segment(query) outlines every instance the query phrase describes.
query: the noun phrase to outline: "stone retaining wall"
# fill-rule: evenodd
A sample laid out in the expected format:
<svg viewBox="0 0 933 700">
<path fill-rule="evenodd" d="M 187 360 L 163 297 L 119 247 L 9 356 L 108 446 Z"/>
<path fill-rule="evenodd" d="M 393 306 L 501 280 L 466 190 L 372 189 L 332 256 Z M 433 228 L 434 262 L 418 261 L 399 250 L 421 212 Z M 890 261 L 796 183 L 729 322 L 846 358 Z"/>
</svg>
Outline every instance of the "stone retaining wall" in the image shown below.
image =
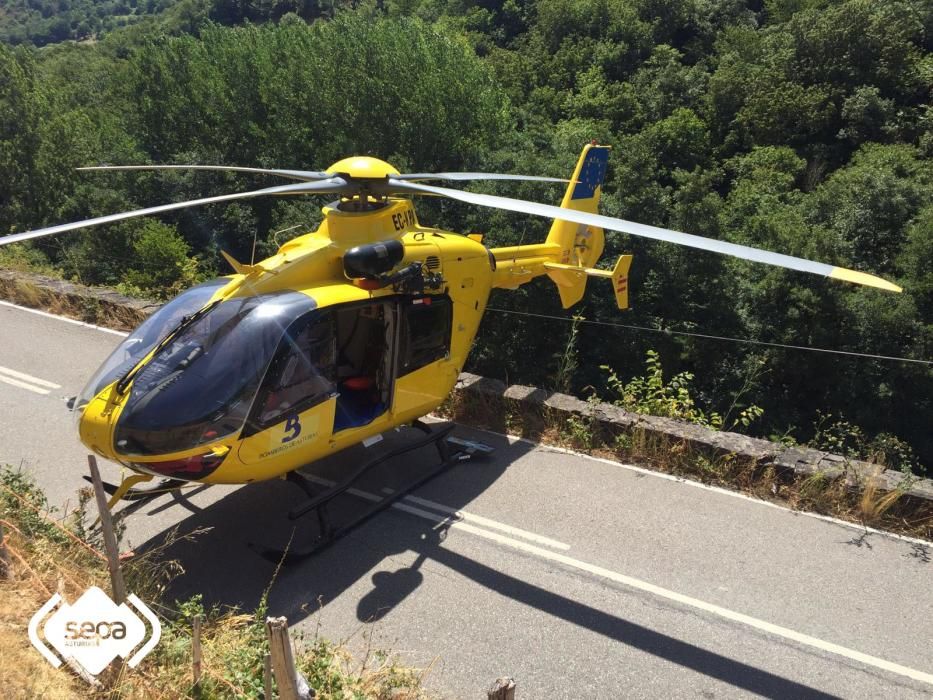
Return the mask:
<svg viewBox="0 0 933 700">
<path fill-rule="evenodd" d="M 520 385 L 507 386 L 504 382 L 462 372 L 455 391 L 489 400 L 508 400 L 533 410 L 544 408 L 563 413 L 590 416 L 606 426 L 629 430 L 641 430 L 673 443 L 685 443 L 707 454 L 736 456 L 756 463 L 805 476 L 821 473 L 830 478 L 845 478 L 854 485 L 871 478 L 879 488 L 890 491 L 900 487 L 910 496 L 933 501 L 933 481 L 926 479 L 911 479 L 906 482 L 902 472 L 882 468 L 878 465 L 805 447 L 789 447 L 773 442 L 736 433 L 712 430 L 702 426 L 668 418 L 632 413 L 608 403 L 590 403 L 568 395 Z"/>
</svg>

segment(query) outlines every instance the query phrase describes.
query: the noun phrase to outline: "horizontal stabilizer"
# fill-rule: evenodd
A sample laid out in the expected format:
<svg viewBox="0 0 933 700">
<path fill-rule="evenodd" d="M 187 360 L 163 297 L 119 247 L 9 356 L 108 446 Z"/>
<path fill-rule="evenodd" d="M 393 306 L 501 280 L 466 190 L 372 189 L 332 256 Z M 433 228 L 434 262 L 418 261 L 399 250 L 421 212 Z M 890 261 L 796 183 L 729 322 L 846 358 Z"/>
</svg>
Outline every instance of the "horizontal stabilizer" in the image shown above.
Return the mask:
<svg viewBox="0 0 933 700">
<path fill-rule="evenodd" d="M 557 284 L 560 291 L 566 288 L 577 288 L 586 277 L 598 277 L 611 279 L 617 304 L 619 309 L 628 309 L 628 273 L 633 259 L 633 255 L 621 255 L 612 271 L 594 268 L 569 265 L 560 263 L 546 262 L 544 266 L 550 278 Z M 572 304 L 567 304 L 563 294 L 561 294 L 565 309 Z"/>
</svg>

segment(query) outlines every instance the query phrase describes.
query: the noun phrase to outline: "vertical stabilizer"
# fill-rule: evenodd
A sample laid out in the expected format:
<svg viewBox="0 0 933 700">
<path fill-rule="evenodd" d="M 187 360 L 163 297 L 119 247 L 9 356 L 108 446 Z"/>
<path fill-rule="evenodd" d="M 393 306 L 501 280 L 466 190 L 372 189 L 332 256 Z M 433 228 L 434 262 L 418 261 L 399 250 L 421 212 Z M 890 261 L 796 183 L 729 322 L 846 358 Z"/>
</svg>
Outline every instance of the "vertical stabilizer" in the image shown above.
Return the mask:
<svg viewBox="0 0 933 700">
<path fill-rule="evenodd" d="M 561 204 L 563 208 L 596 214 L 608 160 L 609 147 L 589 144 L 583 149 Z M 604 241 L 603 229 L 555 219 L 545 242 L 561 247 L 557 263 L 585 268 L 592 268 L 602 253 Z M 584 294 L 587 274 L 569 274 L 565 271 L 553 269 L 547 272 L 552 280 L 557 284 L 563 307 L 568 308 L 579 301 Z"/>
</svg>

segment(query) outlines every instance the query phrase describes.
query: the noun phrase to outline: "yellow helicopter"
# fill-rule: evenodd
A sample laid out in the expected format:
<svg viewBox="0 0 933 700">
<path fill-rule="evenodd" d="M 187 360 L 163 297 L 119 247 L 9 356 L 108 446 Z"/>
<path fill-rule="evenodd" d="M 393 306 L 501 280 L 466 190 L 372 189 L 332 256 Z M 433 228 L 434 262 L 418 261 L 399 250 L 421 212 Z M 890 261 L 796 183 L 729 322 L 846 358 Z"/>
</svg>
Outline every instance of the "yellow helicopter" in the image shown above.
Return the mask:
<svg viewBox="0 0 933 700">
<path fill-rule="evenodd" d="M 0 245 L 174 209 L 263 196 L 337 194 L 339 199 L 323 207 L 324 221 L 318 229 L 287 242 L 274 255 L 255 264 L 241 264 L 224 253 L 236 274 L 193 287 L 169 302 L 131 333 L 102 365 L 72 405 L 81 441 L 96 454 L 120 463 L 134 472 L 112 491 L 111 504 L 143 493 L 133 487 L 154 477 L 167 478 L 158 492 L 190 482 L 240 484 L 291 475 L 300 467 L 418 419 L 438 407 L 457 382 L 493 288 L 513 289 L 545 274 L 555 283 L 565 309 L 581 300 L 588 276 L 610 279 L 619 308 L 627 308 L 630 255 L 621 256 L 612 270 L 596 269 L 607 229 L 894 291 L 901 288 L 871 274 L 596 214 L 610 148 L 586 144 L 569 181 L 542 177 L 477 173 L 400 173 L 388 163 L 372 157 L 349 157 L 320 172 L 221 166 L 97 166 L 83 170 L 209 169 L 280 176 L 296 183 L 131 211 L 0 238 Z M 555 220 L 544 243 L 487 249 L 480 235 L 462 235 L 425 226 L 418 219 L 409 195 L 433 195 Z M 428 180 L 466 181 L 482 179 L 569 182 L 560 207 L 424 184 Z M 460 443 L 451 455 L 440 430 L 419 443 L 438 443 L 444 466 L 482 446 Z M 327 499 L 315 496 L 299 516 Z M 341 488 L 345 489 L 365 467 L 352 472 Z"/>
</svg>

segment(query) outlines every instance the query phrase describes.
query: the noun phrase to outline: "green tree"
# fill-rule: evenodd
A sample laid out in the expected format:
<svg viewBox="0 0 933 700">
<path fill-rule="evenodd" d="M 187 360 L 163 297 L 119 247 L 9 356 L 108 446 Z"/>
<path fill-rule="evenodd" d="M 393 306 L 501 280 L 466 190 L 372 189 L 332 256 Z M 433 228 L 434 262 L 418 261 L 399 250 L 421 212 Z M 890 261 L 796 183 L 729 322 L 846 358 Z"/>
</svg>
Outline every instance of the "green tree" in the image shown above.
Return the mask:
<svg viewBox="0 0 933 700">
<path fill-rule="evenodd" d="M 125 277 L 126 282 L 141 289 L 146 293 L 162 298 L 167 298 L 175 295 L 197 281 L 197 261 L 189 256 L 190 251 L 189 246 L 173 227 L 154 221 L 146 221 L 137 231 L 133 245 L 133 258 Z"/>
</svg>

